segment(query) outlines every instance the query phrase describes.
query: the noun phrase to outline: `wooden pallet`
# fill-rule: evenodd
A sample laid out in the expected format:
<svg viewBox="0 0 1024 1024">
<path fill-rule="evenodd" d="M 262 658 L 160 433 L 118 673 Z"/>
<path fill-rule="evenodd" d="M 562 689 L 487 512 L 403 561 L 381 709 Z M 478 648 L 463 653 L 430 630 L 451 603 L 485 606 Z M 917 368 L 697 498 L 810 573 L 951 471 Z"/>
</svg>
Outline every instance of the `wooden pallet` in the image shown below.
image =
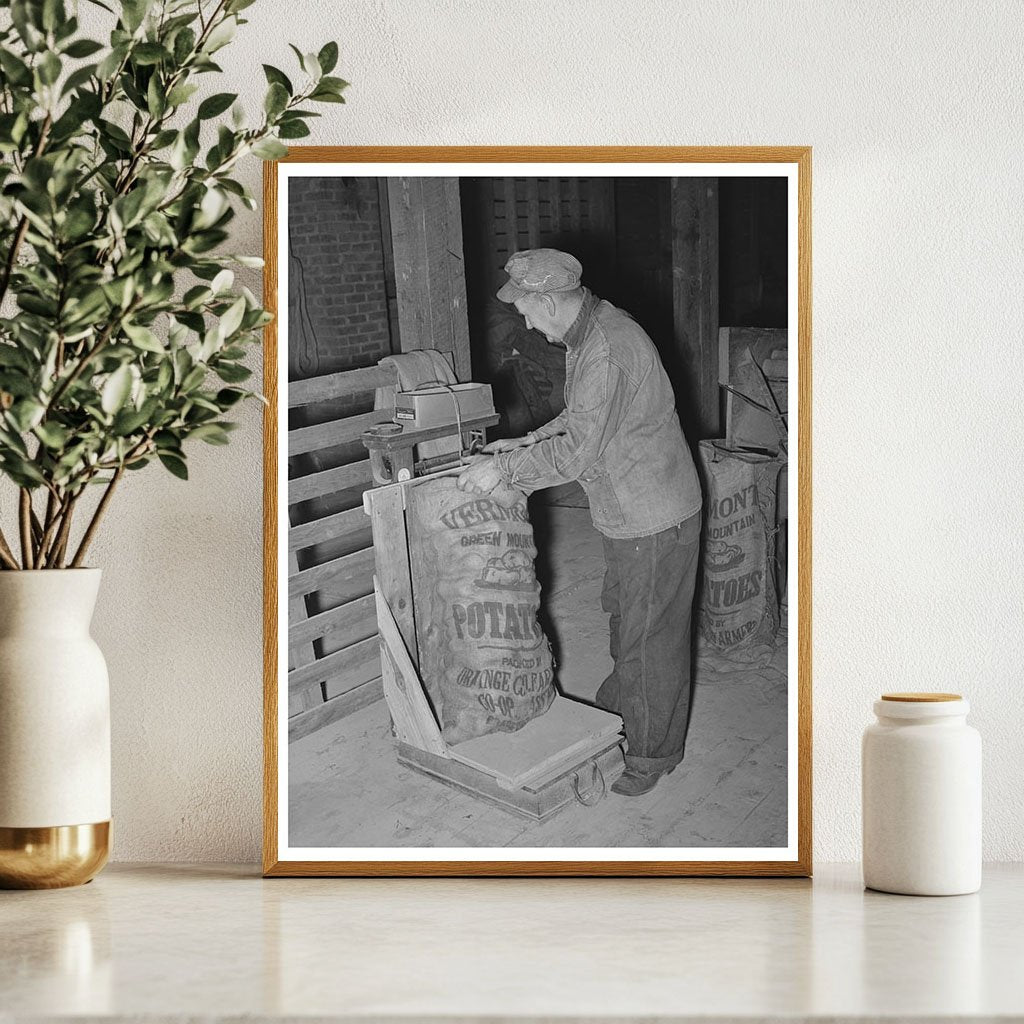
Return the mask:
<svg viewBox="0 0 1024 1024">
<path fill-rule="evenodd" d="M 375 595 L 380 640 L 384 695 L 393 718 L 401 763 L 451 786 L 472 793 L 496 805 L 539 821 L 576 801 L 587 805 L 597 802 L 623 770 L 622 721 L 619 716 L 559 694 L 549 710 L 514 733 L 493 733 L 451 745 L 445 743 L 418 671 L 419 648 L 415 618 L 414 584 L 411 578 L 405 512 L 408 489 L 445 474 L 434 474 L 367 491 L 363 503 L 372 520 L 377 560 Z"/>
<path fill-rule="evenodd" d="M 296 739 L 381 697 L 382 685 L 372 583 L 374 560 L 371 534 L 360 502 L 363 491 L 372 484 L 368 457 L 337 466 L 326 460 L 327 468 L 321 468 L 320 453 L 358 442 L 364 430 L 392 418 L 388 408 L 347 415 L 348 401 L 369 403 L 376 388 L 395 385 L 396 375 L 392 368 L 372 366 L 291 382 L 288 391 L 288 409 L 340 410 L 332 419 L 309 426 L 296 427 L 288 431 L 288 458 L 296 463 L 306 462 L 306 473 L 289 478 L 288 679 L 289 739 Z M 325 501 L 356 506 L 326 513 L 316 511 Z"/>
</svg>

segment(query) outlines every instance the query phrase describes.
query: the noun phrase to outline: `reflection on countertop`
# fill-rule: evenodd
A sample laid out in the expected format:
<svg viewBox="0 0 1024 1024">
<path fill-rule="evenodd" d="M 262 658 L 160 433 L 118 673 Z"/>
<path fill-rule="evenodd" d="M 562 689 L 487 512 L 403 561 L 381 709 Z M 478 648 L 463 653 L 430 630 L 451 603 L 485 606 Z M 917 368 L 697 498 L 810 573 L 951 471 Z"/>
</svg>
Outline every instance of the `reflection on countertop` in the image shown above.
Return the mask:
<svg viewBox="0 0 1024 1024">
<path fill-rule="evenodd" d="M 161 1020 L 345 1015 L 368 1018 L 473 1016 L 611 1018 L 847 1017 L 1024 1016 L 1024 865 L 989 865 L 980 894 L 943 898 L 898 897 L 863 890 L 857 865 L 820 865 L 813 880 L 685 879 L 288 879 L 262 880 L 253 865 L 112 865 L 93 884 L 75 889 L 0 893 L 0 1022 L 63 1015 L 158 1016 Z"/>
</svg>

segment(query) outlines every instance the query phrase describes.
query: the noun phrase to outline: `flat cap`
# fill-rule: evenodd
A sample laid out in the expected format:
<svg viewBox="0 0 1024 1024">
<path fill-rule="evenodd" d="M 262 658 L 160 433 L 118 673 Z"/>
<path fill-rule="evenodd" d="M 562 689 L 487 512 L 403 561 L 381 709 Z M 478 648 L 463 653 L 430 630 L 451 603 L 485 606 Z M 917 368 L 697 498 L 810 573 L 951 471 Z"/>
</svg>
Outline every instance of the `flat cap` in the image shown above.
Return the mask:
<svg viewBox="0 0 1024 1024">
<path fill-rule="evenodd" d="M 539 248 L 520 251 L 511 256 L 503 268 L 510 278 L 497 293 L 497 297 L 501 302 L 511 303 L 526 295 L 566 291 L 579 287 L 583 268 L 579 261 L 570 254 L 552 248 Z"/>
</svg>

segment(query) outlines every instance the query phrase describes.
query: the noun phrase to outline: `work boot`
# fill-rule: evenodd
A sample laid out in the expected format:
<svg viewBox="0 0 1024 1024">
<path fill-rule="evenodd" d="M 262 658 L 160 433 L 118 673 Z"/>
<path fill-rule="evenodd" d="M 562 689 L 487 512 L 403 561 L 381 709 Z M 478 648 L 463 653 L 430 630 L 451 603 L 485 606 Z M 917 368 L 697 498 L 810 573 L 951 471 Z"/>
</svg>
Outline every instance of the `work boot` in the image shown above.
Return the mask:
<svg viewBox="0 0 1024 1024">
<path fill-rule="evenodd" d="M 658 771 L 646 773 L 633 768 L 627 768 L 624 772 L 611 786 L 611 791 L 620 795 L 633 796 L 639 796 L 652 790 L 664 773 Z"/>
</svg>

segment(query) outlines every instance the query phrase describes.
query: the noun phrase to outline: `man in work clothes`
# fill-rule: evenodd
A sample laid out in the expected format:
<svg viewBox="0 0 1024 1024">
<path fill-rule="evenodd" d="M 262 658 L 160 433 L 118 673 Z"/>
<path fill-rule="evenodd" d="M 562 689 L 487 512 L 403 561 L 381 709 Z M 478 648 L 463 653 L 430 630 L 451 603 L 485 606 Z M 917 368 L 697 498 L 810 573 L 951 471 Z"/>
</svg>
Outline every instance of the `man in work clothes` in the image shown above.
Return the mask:
<svg viewBox="0 0 1024 1024">
<path fill-rule="evenodd" d="M 627 740 L 626 770 L 611 790 L 632 796 L 647 792 L 681 761 L 689 713 L 691 686 L 691 616 L 700 538 L 701 492 L 693 461 L 680 427 L 673 391 L 651 339 L 627 313 L 600 299 L 581 285 L 582 265 L 571 255 L 551 248 L 517 252 L 504 267 L 510 278 L 496 296 L 514 305 L 527 324 L 566 349 L 566 408 L 557 417 L 523 437 L 496 441 L 458 478 L 461 489 L 487 493 L 502 481 L 527 493 L 578 479 L 587 493 L 594 525 L 602 535 L 607 566 L 601 605 L 610 615 L 612 672 L 597 691 L 597 704 L 622 716 Z"/>
</svg>

